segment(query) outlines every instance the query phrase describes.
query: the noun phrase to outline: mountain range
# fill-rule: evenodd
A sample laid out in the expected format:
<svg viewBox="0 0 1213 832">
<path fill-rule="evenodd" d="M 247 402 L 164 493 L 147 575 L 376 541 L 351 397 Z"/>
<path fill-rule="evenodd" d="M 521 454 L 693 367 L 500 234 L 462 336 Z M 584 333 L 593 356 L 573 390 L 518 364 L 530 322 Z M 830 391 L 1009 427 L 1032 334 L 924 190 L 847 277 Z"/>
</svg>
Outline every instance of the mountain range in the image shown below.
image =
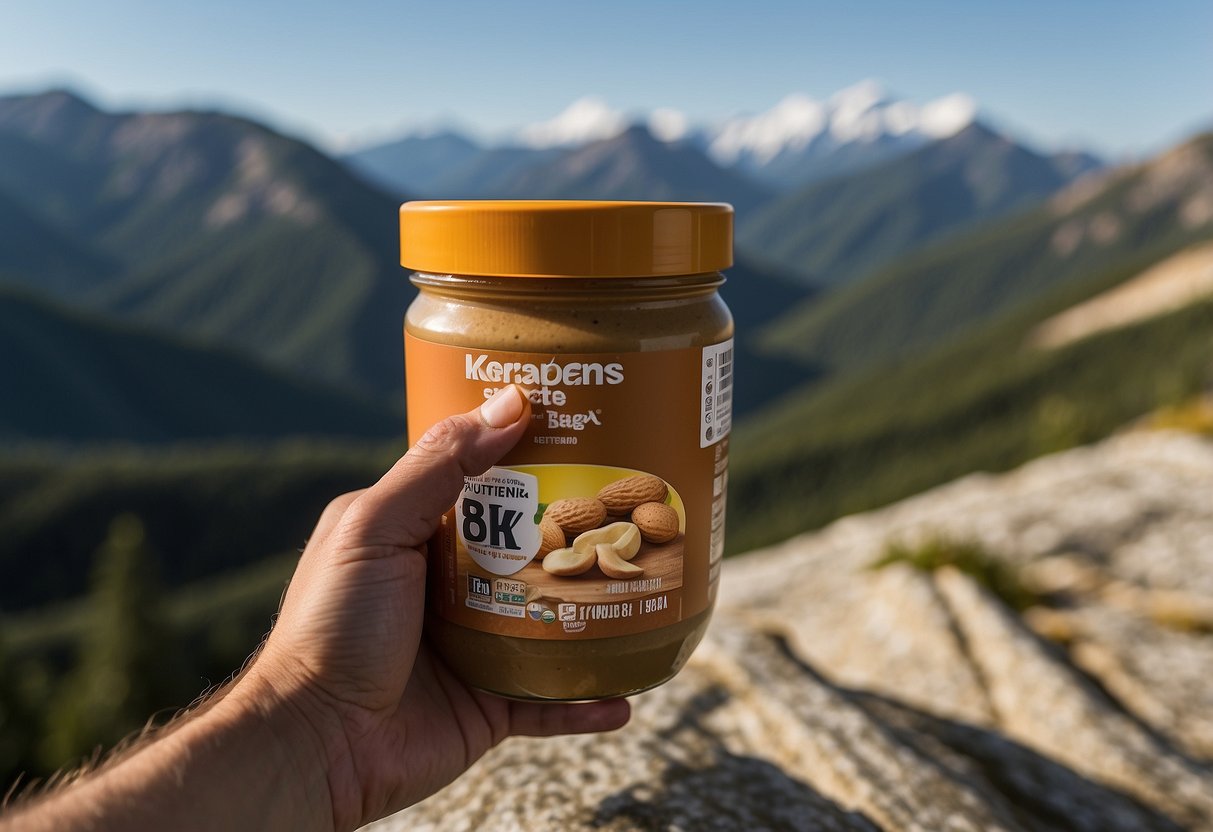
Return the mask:
<svg viewBox="0 0 1213 832">
<path fill-rule="evenodd" d="M 452 130 L 417 134 L 349 154 L 342 158 L 359 175 L 387 189 L 440 198 L 579 198 L 725 201 L 737 208 L 737 250 L 815 285 L 843 284 L 918 246 L 1026 206 L 1101 166 L 1098 158 L 1081 152 L 1044 153 L 1003 134 L 978 115 L 974 102 L 959 93 L 920 106 L 894 97 L 868 81 L 819 102 L 804 95 L 792 95 L 768 111 L 707 126 L 691 126 L 683 114 L 661 110 L 629 117 L 596 99 L 581 99 L 550 121 L 526 126 L 503 144 L 483 144 Z"/>
<path fill-rule="evenodd" d="M 668 108 L 633 114 L 611 108 L 606 102 L 594 96 L 578 99 L 551 120 L 527 125 L 494 141 L 479 140 L 455 128 L 423 129 L 388 142 L 368 146 L 346 153 L 342 160 L 385 188 L 431 197 L 471 198 L 499 190 L 499 182 L 469 175 L 482 155 L 491 154 L 498 165 L 507 160 L 512 172 L 529 166 L 537 170 L 561 152 L 586 147 L 642 127 L 659 142 L 696 148 L 721 168 L 737 171 L 772 193 L 788 192 L 816 180 L 831 178 L 869 167 L 956 134 L 983 118 L 972 98 L 959 92 L 921 104 L 895 97 L 880 84 L 869 79 L 820 100 L 799 92 L 786 96 L 767 111 L 742 114 L 711 123 L 693 124 L 685 114 Z M 1101 165 L 1097 157 L 1080 151 L 1067 152 L 1069 178 Z"/>
<path fill-rule="evenodd" d="M 1213 138 L 1205 134 L 1142 164 L 1124 167 L 1077 183 L 1034 209 L 918 251 L 902 262 L 890 263 L 861 280 L 788 312 L 766 331 L 761 343 L 770 350 L 836 369 L 889 360 L 943 341 L 998 315 L 1010 307 L 1102 270 L 1142 267 L 1213 232 Z"/>
<path fill-rule="evenodd" d="M 700 142 L 716 162 L 748 171 L 773 186 L 783 188 L 800 186 L 817 179 L 830 178 L 872 165 L 959 132 L 977 120 L 977 105 L 970 97 L 959 92 L 921 105 L 894 97 L 876 81 L 865 81 L 840 91 L 823 101 L 801 94 L 789 94 L 768 111 L 749 116 L 738 116 L 696 131 Z"/>
<path fill-rule="evenodd" d="M 957 133 L 862 170 L 816 181 L 774 200 L 747 216 L 738 229 L 738 246 L 744 250 L 757 251 L 784 268 L 806 274 L 820 285 L 837 285 L 851 281 L 882 264 L 945 235 L 996 218 L 1051 195 L 1075 177 L 1066 160 L 1035 152 L 975 121 Z"/>
<path fill-rule="evenodd" d="M 0 271 L 11 281 L 85 308 L 144 323 L 219 346 L 246 349 L 281 369 L 341 387 L 384 395 L 399 392 L 403 371 L 399 338 L 400 316 L 412 293 L 396 261 L 396 200 L 350 175 L 346 169 L 310 146 L 248 120 L 214 112 L 114 113 L 101 111 L 78 96 L 62 91 L 0 98 L 0 211 L 19 214 L 37 240 L 26 254 L 6 246 L 0 257 Z M 58 263 L 34 262 L 33 257 L 58 259 Z"/>
<path fill-rule="evenodd" d="M 632 125 L 614 137 L 570 149 L 541 163 L 526 166 L 486 189 L 481 195 L 488 198 L 520 198 L 524 193 L 533 198 L 560 199 L 622 199 L 668 201 L 722 201 L 731 203 L 739 214 L 746 215 L 773 196 L 770 190 L 743 175 L 715 164 L 700 150 L 689 143 L 659 141 L 644 125 Z"/>
</svg>

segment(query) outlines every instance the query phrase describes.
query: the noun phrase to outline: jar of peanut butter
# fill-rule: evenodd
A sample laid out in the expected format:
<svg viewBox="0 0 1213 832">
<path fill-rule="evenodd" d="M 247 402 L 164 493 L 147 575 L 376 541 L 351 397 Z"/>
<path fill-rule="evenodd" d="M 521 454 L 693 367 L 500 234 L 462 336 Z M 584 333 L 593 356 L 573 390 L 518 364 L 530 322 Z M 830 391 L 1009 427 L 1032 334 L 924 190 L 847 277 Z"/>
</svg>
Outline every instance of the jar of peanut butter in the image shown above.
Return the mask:
<svg viewBox="0 0 1213 832">
<path fill-rule="evenodd" d="M 723 544 L 733 360 L 731 315 L 717 292 L 732 261 L 732 208 L 723 204 L 555 201 L 407 202 L 400 210 L 401 259 L 419 290 L 404 323 L 410 444 L 446 415 L 470 410 L 506 384 L 519 384 L 533 403 L 529 426 L 519 444 L 496 466 L 466 482 L 461 496 L 430 543 L 426 632 L 432 647 L 458 676 L 476 688 L 519 699 L 584 700 L 632 694 L 662 684 L 684 665 L 706 629 L 716 594 Z"/>
</svg>

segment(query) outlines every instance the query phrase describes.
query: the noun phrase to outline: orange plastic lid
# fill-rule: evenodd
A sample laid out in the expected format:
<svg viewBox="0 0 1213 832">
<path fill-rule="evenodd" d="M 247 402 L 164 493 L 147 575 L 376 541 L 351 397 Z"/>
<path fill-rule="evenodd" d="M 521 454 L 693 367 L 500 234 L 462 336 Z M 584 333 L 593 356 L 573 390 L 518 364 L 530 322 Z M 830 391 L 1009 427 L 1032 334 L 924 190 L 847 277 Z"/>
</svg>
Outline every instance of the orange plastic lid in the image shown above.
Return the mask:
<svg viewBox="0 0 1213 832">
<path fill-rule="evenodd" d="M 733 208 L 725 203 L 706 203 L 536 200 L 532 201 L 488 200 L 480 201 L 413 201 L 400 207 L 401 264 L 411 270 L 432 273 L 516 277 L 639 277 L 695 274 L 722 270 L 732 265 Z"/>
</svg>

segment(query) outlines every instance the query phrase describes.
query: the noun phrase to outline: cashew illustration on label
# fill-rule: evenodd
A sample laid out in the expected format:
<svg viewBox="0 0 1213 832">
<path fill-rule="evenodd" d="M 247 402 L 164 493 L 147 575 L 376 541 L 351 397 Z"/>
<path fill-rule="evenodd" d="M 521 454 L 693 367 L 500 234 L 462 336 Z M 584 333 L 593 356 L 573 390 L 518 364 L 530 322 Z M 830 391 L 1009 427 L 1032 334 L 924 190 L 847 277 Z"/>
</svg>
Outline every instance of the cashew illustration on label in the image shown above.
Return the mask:
<svg viewBox="0 0 1213 832">
<path fill-rule="evenodd" d="M 562 548 L 550 552 L 544 559 L 542 564 L 545 571 L 558 576 L 575 576 L 585 573 L 594 566 L 598 558 L 594 551 L 585 551 L 579 552 L 572 548 Z"/>
<path fill-rule="evenodd" d="M 595 548 L 599 568 L 609 577 L 624 580 L 637 578 L 643 575 L 644 569 L 622 559 L 617 549 L 609 544 L 598 544 Z"/>
<path fill-rule="evenodd" d="M 639 552 L 641 537 L 638 527 L 630 522 L 622 521 L 585 532 L 575 538 L 572 547 L 579 551 L 594 551 L 598 545 L 609 545 L 622 560 L 629 561 Z"/>
</svg>

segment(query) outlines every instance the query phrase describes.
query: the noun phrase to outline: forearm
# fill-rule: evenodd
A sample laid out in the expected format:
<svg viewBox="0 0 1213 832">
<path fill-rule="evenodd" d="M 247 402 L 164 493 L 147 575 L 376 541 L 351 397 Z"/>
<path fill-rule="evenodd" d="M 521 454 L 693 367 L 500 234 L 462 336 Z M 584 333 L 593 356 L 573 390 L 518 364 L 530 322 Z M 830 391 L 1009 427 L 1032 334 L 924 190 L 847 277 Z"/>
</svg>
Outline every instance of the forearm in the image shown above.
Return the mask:
<svg viewBox="0 0 1213 832">
<path fill-rule="evenodd" d="M 328 752 L 288 692 L 277 690 L 266 679 L 250 675 L 223 696 L 152 741 L 72 785 L 13 811 L 12 816 L 0 821 L 0 832 L 40 832 L 54 830 L 167 829 L 179 832 L 194 830 L 332 830 L 333 818 L 327 767 Z"/>
</svg>

